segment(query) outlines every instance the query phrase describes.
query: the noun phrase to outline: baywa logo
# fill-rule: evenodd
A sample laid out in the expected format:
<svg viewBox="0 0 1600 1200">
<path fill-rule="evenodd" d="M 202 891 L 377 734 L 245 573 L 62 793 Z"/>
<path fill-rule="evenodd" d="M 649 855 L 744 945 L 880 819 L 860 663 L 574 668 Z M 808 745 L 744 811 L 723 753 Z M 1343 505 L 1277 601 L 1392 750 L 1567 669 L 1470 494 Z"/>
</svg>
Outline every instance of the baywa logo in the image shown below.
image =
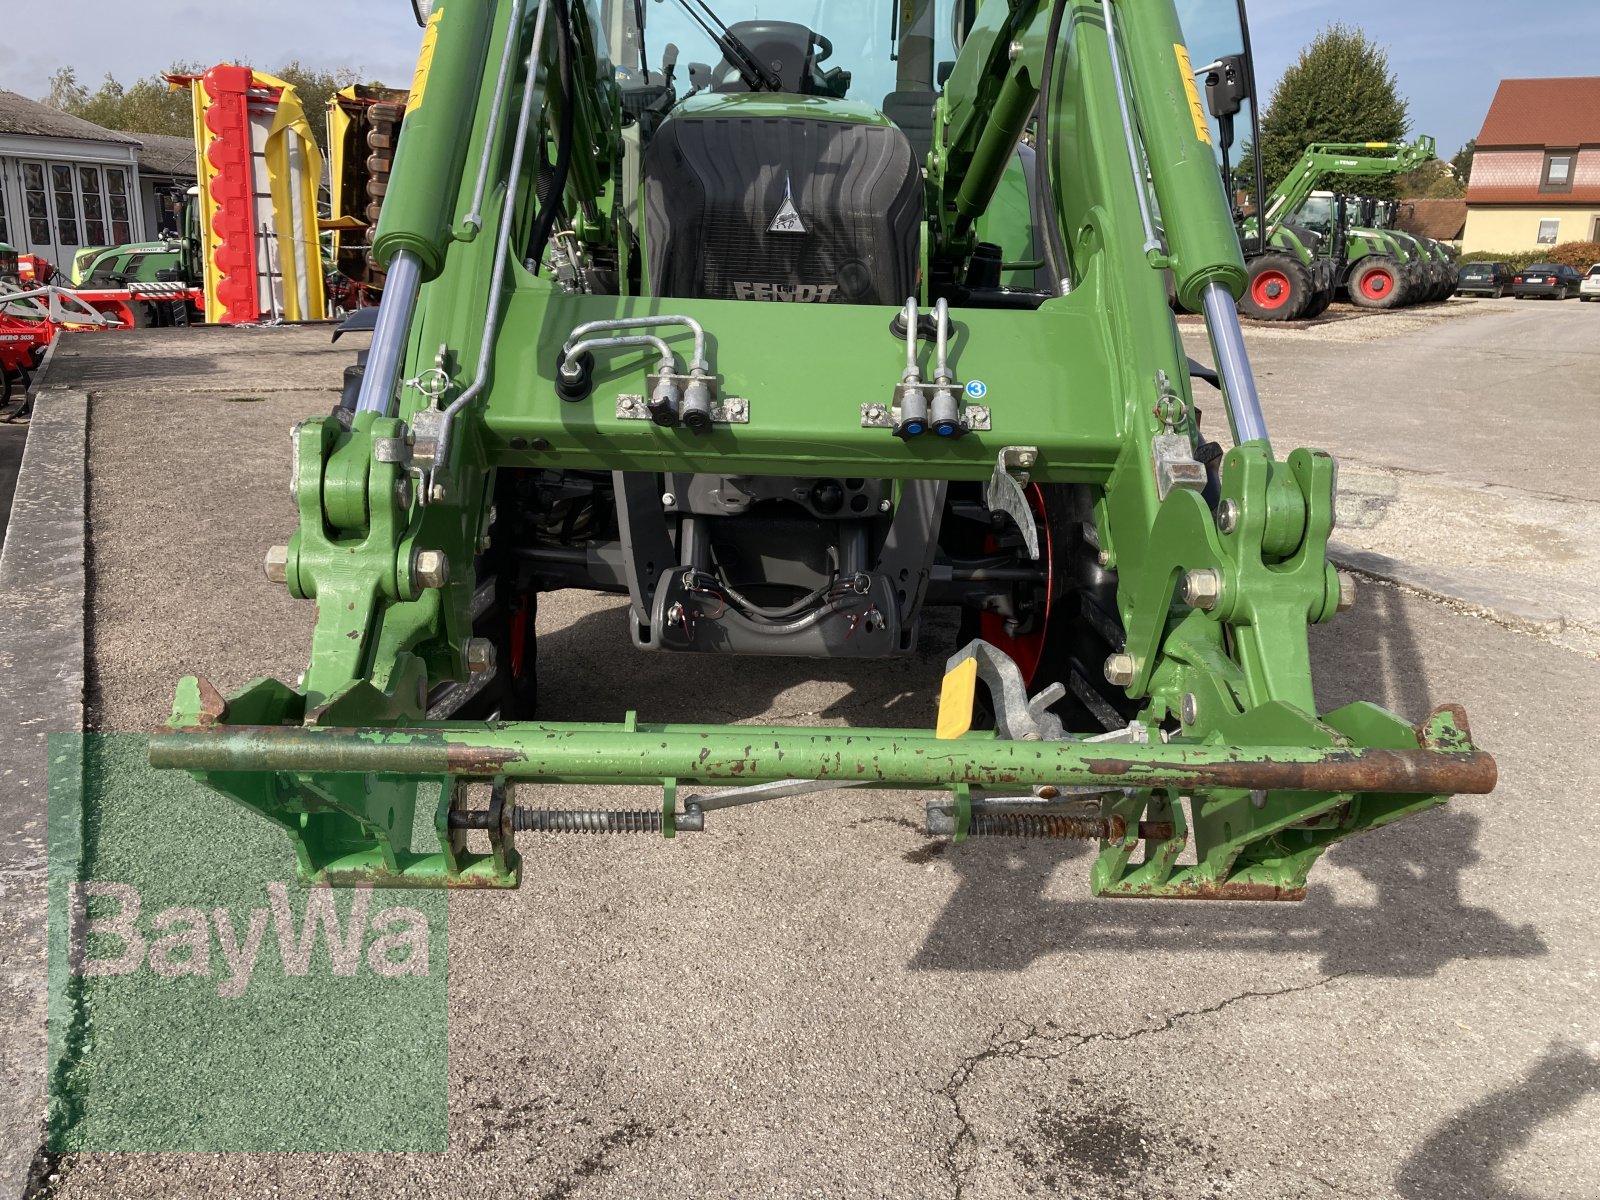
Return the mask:
<svg viewBox="0 0 1600 1200">
<path fill-rule="evenodd" d="M 324 941 L 327 965 L 316 964 L 336 976 L 356 976 L 363 965 L 375 975 L 387 978 L 429 974 L 430 929 L 425 915 L 416 908 L 400 906 L 373 910 L 371 889 L 354 889 L 347 920 L 341 925 L 331 890 L 310 890 L 298 925 L 291 905 L 289 888 L 280 882 L 267 884 L 268 907 L 251 909 L 239 923 L 226 907 L 169 906 L 145 920 L 139 891 L 125 882 L 73 882 L 69 899 L 69 968 L 74 975 L 92 977 L 135 975 L 145 968 L 160 977 L 214 979 L 219 997 L 235 1000 L 245 995 L 256 970 L 270 919 L 285 975 L 301 978 L 312 974 L 317 941 Z"/>
</svg>

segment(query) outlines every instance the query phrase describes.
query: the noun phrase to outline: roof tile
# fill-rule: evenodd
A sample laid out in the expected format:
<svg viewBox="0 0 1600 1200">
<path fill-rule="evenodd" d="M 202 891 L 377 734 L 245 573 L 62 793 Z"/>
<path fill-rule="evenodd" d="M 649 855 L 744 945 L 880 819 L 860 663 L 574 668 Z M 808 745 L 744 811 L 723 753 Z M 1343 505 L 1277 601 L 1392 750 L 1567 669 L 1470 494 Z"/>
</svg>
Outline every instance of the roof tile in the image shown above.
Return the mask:
<svg viewBox="0 0 1600 1200">
<path fill-rule="evenodd" d="M 1502 80 L 1477 139 L 1478 148 L 1501 146 L 1548 146 L 1571 148 L 1587 144 L 1600 144 L 1600 76 Z"/>
<path fill-rule="evenodd" d="M 86 141 L 137 144 L 137 137 L 109 130 L 13 92 L 0 90 L 0 133 L 73 139 Z"/>
</svg>

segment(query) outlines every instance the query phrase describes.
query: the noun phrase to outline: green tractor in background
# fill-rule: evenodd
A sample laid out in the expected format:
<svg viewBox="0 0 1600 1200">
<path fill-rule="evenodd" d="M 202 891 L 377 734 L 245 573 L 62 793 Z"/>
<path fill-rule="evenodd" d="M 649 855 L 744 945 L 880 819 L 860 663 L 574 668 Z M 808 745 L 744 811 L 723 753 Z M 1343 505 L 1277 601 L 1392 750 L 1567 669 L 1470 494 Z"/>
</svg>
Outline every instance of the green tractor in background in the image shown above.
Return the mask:
<svg viewBox="0 0 1600 1200">
<path fill-rule="evenodd" d="M 1387 234 L 1406 249 L 1411 258 L 1419 264 L 1421 279 L 1420 293 L 1407 302 L 1416 304 L 1437 303 L 1449 298 L 1456 290 L 1458 276 L 1454 252 L 1435 239 L 1401 230 L 1398 224 L 1409 208 L 1404 201 L 1388 199 L 1362 198 L 1358 217 L 1362 223 Z"/>
<path fill-rule="evenodd" d="M 199 223 L 199 189 L 192 186 L 184 197 L 181 210 L 182 233 L 159 240 L 84 249 L 75 254 L 68 277 L 75 289 L 123 289 L 132 284 L 147 285 L 172 284 L 174 291 L 205 287 Z M 186 300 L 163 300 L 153 296 L 129 302 L 136 319 L 143 326 L 184 326 L 201 321 L 201 313 Z"/>
<path fill-rule="evenodd" d="M 1429 277 L 1419 254 L 1388 232 L 1347 220 L 1353 211 L 1348 200 L 1339 206 L 1332 192 L 1318 194 L 1317 185 L 1332 175 L 1390 176 L 1405 173 L 1435 157 L 1435 140 L 1424 135 L 1409 145 L 1380 142 L 1311 145 L 1264 204 L 1265 241 L 1258 235 L 1255 215 L 1240 221 L 1240 238 L 1250 272 L 1250 283 L 1239 302 L 1242 313 L 1260 320 L 1279 321 L 1302 319 L 1320 314 L 1343 287 L 1352 302 L 1365 308 L 1392 308 L 1411 301 Z"/>
</svg>

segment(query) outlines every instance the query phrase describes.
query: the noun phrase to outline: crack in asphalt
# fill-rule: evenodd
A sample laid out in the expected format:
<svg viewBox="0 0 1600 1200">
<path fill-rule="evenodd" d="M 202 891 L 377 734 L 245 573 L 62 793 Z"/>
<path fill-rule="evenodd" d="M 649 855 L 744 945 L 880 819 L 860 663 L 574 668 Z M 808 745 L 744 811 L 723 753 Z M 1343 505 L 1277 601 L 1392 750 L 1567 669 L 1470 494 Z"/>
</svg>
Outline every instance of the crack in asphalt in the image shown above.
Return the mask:
<svg viewBox="0 0 1600 1200">
<path fill-rule="evenodd" d="M 1167 1014 L 1160 1023 L 1123 1031 L 1065 1031 L 1046 1021 L 1044 1028 L 1031 1024 L 1015 1037 L 1004 1038 L 1006 1022 L 997 1027 L 982 1050 L 962 1060 L 938 1093 L 950 1102 L 956 1122 L 956 1132 L 948 1140 L 941 1158 L 941 1167 L 952 1183 L 954 1200 L 961 1200 L 965 1193 L 967 1171 L 957 1160 L 963 1145 L 978 1143 L 962 1102 L 962 1092 L 982 1065 L 990 1060 L 1023 1058 L 1040 1063 L 1057 1059 L 1094 1042 L 1124 1043 L 1172 1031 L 1182 1021 L 1213 1015 L 1246 1000 L 1269 999 L 1320 989 L 1343 977 L 1348 972 L 1340 972 L 1309 983 L 1266 991 L 1245 991 L 1203 1008 L 1182 1010 Z"/>
</svg>

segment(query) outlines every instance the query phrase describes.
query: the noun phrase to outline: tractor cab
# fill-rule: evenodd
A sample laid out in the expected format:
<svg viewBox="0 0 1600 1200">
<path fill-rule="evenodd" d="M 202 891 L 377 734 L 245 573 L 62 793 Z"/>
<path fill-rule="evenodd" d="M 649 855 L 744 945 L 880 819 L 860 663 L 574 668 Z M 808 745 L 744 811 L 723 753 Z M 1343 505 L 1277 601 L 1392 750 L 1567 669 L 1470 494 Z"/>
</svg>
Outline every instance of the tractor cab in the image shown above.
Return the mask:
<svg viewBox="0 0 1600 1200">
<path fill-rule="evenodd" d="M 924 197 L 923 167 L 933 140 L 937 64 L 955 59 L 959 11 L 947 0 L 821 1 L 798 11 L 795 5 L 746 0 L 708 5 L 661 1 L 612 4 L 609 16 L 625 110 L 639 116 L 639 167 L 643 180 L 648 289 L 661 296 L 809 304 L 901 304 L 918 289 Z"/>
</svg>

